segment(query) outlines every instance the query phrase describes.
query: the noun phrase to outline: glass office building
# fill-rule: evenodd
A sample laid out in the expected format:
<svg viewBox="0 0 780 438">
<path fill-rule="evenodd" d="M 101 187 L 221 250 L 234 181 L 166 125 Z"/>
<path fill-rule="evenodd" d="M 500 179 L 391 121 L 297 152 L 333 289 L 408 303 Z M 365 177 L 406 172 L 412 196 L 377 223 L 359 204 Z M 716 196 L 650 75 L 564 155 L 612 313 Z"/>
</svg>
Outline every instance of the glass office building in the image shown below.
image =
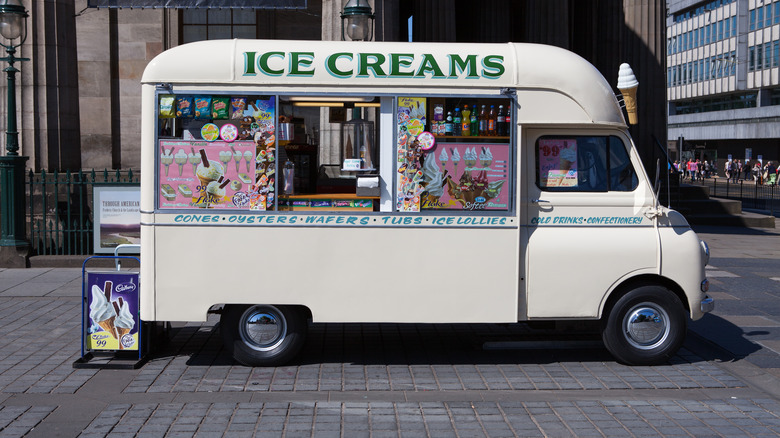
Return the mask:
<svg viewBox="0 0 780 438">
<path fill-rule="evenodd" d="M 668 4 L 667 31 L 667 98 L 669 102 L 668 136 L 670 149 L 675 158 L 695 158 L 717 160 L 721 174 L 724 161 L 730 158 L 753 161 L 759 159 L 776 161 L 780 155 L 780 0 L 718 0 L 712 1 L 670 0 Z"/>
</svg>

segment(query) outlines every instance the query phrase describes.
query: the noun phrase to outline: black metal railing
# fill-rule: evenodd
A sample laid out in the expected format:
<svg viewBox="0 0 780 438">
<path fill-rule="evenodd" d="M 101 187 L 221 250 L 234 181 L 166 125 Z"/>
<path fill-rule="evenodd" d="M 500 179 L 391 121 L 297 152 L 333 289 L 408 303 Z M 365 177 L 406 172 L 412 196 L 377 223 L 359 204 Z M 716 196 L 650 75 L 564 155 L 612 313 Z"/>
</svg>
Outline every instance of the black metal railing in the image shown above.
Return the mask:
<svg viewBox="0 0 780 438">
<path fill-rule="evenodd" d="M 37 174 L 30 171 L 27 177 L 28 227 L 27 231 L 30 239 L 33 255 L 88 255 L 93 253 L 93 188 L 95 184 L 135 185 L 139 184 L 138 176 L 131 170 L 59 172 L 55 171 L 50 173 L 43 171 Z"/>
<path fill-rule="evenodd" d="M 759 184 L 752 180 L 740 180 L 736 182 L 728 180 L 724 178 L 710 178 L 697 181 L 686 180 L 685 183 L 705 186 L 709 187 L 710 197 L 714 197 L 742 201 L 742 208 L 748 209 L 761 210 L 773 216 L 780 213 L 780 190 L 777 185 Z"/>
</svg>

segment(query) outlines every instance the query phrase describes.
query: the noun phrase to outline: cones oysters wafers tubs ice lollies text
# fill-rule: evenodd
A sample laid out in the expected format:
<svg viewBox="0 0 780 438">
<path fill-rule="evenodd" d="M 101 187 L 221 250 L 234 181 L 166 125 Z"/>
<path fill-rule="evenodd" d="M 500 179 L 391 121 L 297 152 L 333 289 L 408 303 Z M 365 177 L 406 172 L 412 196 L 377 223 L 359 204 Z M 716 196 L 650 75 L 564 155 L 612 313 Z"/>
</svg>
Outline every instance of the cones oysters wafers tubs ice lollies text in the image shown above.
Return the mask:
<svg viewBox="0 0 780 438">
<path fill-rule="evenodd" d="M 624 100 L 629 123 L 633 125 L 638 123 L 637 110 L 637 104 L 636 95 L 638 87 L 638 82 L 631 68 L 627 63 L 622 63 L 619 68 L 618 81 L 617 88 L 620 90 Z"/>
</svg>

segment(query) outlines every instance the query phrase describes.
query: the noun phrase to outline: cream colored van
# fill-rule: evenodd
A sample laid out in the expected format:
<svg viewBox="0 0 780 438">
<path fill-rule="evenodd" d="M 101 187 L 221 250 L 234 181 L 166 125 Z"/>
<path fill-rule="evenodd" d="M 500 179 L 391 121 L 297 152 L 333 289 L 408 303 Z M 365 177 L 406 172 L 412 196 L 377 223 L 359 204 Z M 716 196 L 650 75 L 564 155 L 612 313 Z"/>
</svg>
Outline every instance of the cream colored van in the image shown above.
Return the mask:
<svg viewBox="0 0 780 438">
<path fill-rule="evenodd" d="M 141 318 L 146 321 L 205 321 L 209 312 L 219 312 L 224 343 L 237 361 L 250 366 L 281 364 L 291 359 L 303 345 L 308 321 L 374 323 L 508 323 L 559 320 L 601 320 L 605 346 L 621 363 L 656 364 L 668 360 L 683 343 L 688 318 L 695 320 L 713 308 L 704 271 L 709 252 L 679 213 L 660 206 L 634 146 L 613 88 L 590 63 L 565 50 L 533 44 L 433 44 L 297 41 L 222 40 L 183 45 L 163 52 L 149 64 L 142 78 Z"/>
</svg>

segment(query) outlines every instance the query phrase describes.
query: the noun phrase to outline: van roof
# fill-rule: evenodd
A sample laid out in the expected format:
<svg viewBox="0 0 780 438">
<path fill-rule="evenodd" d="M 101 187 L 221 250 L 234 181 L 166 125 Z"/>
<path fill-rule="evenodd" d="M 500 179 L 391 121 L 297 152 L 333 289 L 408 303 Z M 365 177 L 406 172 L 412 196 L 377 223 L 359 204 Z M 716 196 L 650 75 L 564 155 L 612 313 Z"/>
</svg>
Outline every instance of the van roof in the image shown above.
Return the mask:
<svg viewBox="0 0 780 438">
<path fill-rule="evenodd" d="M 537 122 L 546 117 L 553 121 L 626 125 L 622 113 L 612 88 L 596 68 L 575 53 L 553 46 L 523 43 L 486 44 L 476 43 L 428 43 L 256 40 L 234 39 L 204 41 L 186 44 L 169 49 L 155 57 L 146 67 L 142 79 L 143 84 L 165 84 L 215 87 L 252 86 L 321 92 L 411 94 L 437 95 L 457 90 L 464 94 L 500 94 L 506 89 L 517 90 L 519 106 L 529 105 L 529 116 Z"/>
</svg>

